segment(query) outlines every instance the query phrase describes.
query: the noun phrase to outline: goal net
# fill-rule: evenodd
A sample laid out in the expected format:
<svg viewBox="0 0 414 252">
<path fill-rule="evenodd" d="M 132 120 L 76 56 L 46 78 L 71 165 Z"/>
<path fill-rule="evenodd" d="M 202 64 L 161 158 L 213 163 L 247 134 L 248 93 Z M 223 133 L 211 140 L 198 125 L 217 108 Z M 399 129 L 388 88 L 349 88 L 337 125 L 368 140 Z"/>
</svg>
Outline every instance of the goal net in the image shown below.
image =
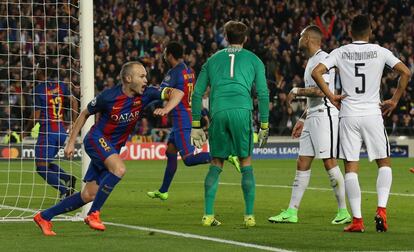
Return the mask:
<svg viewBox="0 0 414 252">
<path fill-rule="evenodd" d="M 81 150 L 78 144 L 74 160 L 66 160 L 63 155 L 63 140 L 55 133 L 56 129 L 65 132 L 77 115 L 76 103 L 80 103 L 80 63 L 79 2 L 75 0 L 0 0 L 0 165 L 0 221 L 31 219 L 36 212 L 58 203 L 64 195 L 61 189 L 62 185 L 69 186 L 68 175 L 77 178 L 76 191 L 80 191 L 81 181 Z M 40 167 L 39 162 L 44 160 L 50 166 Z M 29 132 L 25 132 L 23 140 L 21 132 L 29 127 Z M 42 159 L 50 156 L 57 151 L 56 155 L 50 159 Z M 70 219 L 69 214 L 59 218 Z M 34 111 L 40 111 L 40 115 L 35 115 Z M 36 116 L 38 125 L 34 124 Z M 58 141 L 54 140 L 58 136 Z"/>
</svg>

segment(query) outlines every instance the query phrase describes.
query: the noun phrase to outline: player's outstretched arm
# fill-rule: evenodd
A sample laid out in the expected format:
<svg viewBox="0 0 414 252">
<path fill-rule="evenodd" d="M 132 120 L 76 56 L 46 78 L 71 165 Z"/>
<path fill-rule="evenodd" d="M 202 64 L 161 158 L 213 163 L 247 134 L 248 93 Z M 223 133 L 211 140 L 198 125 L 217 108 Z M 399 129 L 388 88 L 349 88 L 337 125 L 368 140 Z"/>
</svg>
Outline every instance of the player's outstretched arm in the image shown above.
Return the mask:
<svg viewBox="0 0 414 252">
<path fill-rule="evenodd" d="M 411 76 L 411 72 L 405 64 L 401 62 L 398 62 L 393 68 L 393 70 L 400 74 L 400 78 L 398 84 L 397 89 L 391 99 L 387 100 L 380 104 L 383 112 L 383 115 L 390 116 L 392 112 L 396 107 L 402 95 L 408 84 L 408 82 Z"/>
<path fill-rule="evenodd" d="M 184 92 L 178 89 L 172 88 L 166 87 L 168 88 L 164 88 L 161 95 L 163 100 L 168 100 L 167 104 L 162 108 L 160 108 L 156 109 L 153 113 L 154 115 L 163 116 L 167 115 L 170 111 L 178 105 L 184 96 Z"/>
<path fill-rule="evenodd" d="M 74 147 L 76 140 L 77 136 L 78 136 L 80 131 L 84 125 L 90 114 L 87 108 L 80 113 L 69 133 L 69 136 L 68 141 L 64 149 L 64 152 L 65 156 L 69 158 L 73 156 L 74 151 Z"/>
</svg>

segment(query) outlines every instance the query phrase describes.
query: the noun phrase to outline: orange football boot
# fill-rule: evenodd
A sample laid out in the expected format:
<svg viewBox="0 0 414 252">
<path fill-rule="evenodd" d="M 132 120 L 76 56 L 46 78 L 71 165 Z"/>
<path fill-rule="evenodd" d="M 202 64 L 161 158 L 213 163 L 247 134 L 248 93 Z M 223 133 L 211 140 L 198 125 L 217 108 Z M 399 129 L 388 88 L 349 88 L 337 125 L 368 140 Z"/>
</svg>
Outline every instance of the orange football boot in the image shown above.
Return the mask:
<svg viewBox="0 0 414 252">
<path fill-rule="evenodd" d="M 409 170 L 411 171 L 409 172 L 414 173 L 414 167 Z"/>
<path fill-rule="evenodd" d="M 38 225 L 42 232 L 45 236 L 54 236 L 57 234 L 53 231 L 52 230 L 52 222 L 44 219 L 43 218 L 40 213 L 38 213 L 36 214 L 33 219 L 36 224 Z"/>
<path fill-rule="evenodd" d="M 105 225 L 103 224 L 100 218 L 100 211 L 95 211 L 91 213 L 84 219 L 85 224 L 86 223 L 91 228 L 96 230 L 103 231 L 106 229 Z"/>
</svg>

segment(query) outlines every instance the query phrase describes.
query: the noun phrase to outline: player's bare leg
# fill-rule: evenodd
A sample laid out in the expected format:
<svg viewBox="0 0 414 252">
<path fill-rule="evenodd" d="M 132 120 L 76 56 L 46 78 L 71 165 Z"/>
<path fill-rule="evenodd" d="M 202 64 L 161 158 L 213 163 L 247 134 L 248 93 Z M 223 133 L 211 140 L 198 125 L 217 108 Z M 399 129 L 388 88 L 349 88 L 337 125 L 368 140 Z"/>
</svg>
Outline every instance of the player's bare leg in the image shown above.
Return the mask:
<svg viewBox="0 0 414 252">
<path fill-rule="evenodd" d="M 244 223 L 246 227 L 252 227 L 256 225 L 254 214 L 253 209 L 254 211 L 255 191 L 255 178 L 253 173 L 253 169 L 251 163 L 251 156 L 243 158 L 239 158 L 241 167 L 240 171 L 242 175 L 241 182 L 242 189 L 244 197 L 245 205 Z"/>
<path fill-rule="evenodd" d="M 333 224 L 341 224 L 350 223 L 352 218 L 348 212 L 346 204 L 345 193 L 345 186 L 344 177 L 338 165 L 337 164 L 337 160 L 333 158 L 323 159 L 324 167 L 328 174 L 335 196 L 337 200 L 338 207 L 338 211 L 335 217 L 331 222 Z"/>
<path fill-rule="evenodd" d="M 49 236 L 53 236 L 57 234 L 52 231 L 52 223 L 51 221 L 53 217 L 67 212 L 75 210 L 81 207 L 87 203 L 93 201 L 97 192 L 99 187 L 94 180 L 90 182 L 87 182 L 85 186 L 80 193 L 76 193 L 69 197 L 64 199 L 56 205 L 50 208 L 38 213 L 34 216 L 34 220 L 41 230 L 44 235 Z"/>
<path fill-rule="evenodd" d="M 147 196 L 154 199 L 158 198 L 162 200 L 167 200 L 168 198 L 168 190 L 177 169 L 177 153 L 178 151 L 176 147 L 173 143 L 168 143 L 167 146 L 166 154 L 167 158 L 167 166 L 165 169 L 163 181 L 161 186 L 158 190 L 147 192 Z"/>
<path fill-rule="evenodd" d="M 353 220 L 351 224 L 344 228 L 344 232 L 364 232 L 364 227 L 362 215 L 361 210 L 361 192 L 359 183 L 358 179 L 358 175 L 359 165 L 357 161 L 344 161 L 345 167 L 345 188 L 350 205 L 352 210 Z"/>
<path fill-rule="evenodd" d="M 208 174 L 206 176 L 204 185 L 205 187 L 205 208 L 204 215 L 202 219 L 202 226 L 217 226 L 222 223 L 215 219 L 214 214 L 214 203 L 219 181 L 219 176 L 222 171 L 223 164 L 225 159 L 217 158 L 213 157 L 210 165 Z"/>
<path fill-rule="evenodd" d="M 92 205 L 87 216 L 84 220 L 86 224 L 87 224 L 93 229 L 101 231 L 105 231 L 105 227 L 100 218 L 100 210 L 103 205 L 116 185 L 126 173 L 126 168 L 122 160 L 118 154 L 112 154 L 106 159 L 105 159 L 104 163 L 107 168 L 109 172 L 101 181 Z"/>
<path fill-rule="evenodd" d="M 378 202 L 376 214 L 375 219 L 377 232 L 386 232 L 388 229 L 386 210 L 387 203 L 392 182 L 392 175 L 391 162 L 389 157 L 385 158 L 376 160 L 378 168 L 378 174 L 376 186 L 378 197 Z"/>
</svg>

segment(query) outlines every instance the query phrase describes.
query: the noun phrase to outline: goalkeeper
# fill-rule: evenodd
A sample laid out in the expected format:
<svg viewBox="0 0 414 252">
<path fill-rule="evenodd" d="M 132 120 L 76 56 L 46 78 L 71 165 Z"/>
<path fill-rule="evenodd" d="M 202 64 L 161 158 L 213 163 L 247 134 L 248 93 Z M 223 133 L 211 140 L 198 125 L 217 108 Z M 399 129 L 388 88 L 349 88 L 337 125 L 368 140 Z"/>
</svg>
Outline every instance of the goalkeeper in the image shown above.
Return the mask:
<svg viewBox="0 0 414 252">
<path fill-rule="evenodd" d="M 254 85 L 258 95 L 260 117 L 259 146 L 263 147 L 266 143 L 268 135 L 269 96 L 266 81 L 264 64 L 255 54 L 242 48 L 247 39 L 247 26 L 241 22 L 229 21 L 224 26 L 225 35 L 229 46 L 210 57 L 203 66 L 196 83 L 194 93 L 192 97 L 192 120 L 191 143 L 199 148 L 206 141 L 206 136 L 200 125 L 202 97 L 208 86 L 210 87 L 210 107 L 211 123 L 209 127 L 209 142 L 212 159 L 208 174 L 205 179 L 205 211 L 202 221 L 203 226 L 216 226 L 221 224 L 214 216 L 214 202 L 219 180 L 219 175 L 222 171 L 223 163 L 226 158 L 231 155 L 239 157 L 240 161 L 242 177 L 241 183 L 245 202 L 245 210 L 244 223 L 247 227 L 256 225 L 253 213 L 255 194 L 255 180 L 251 163 L 251 156 L 253 148 L 253 138 L 252 115 L 253 106 L 252 93 Z"/>
</svg>

